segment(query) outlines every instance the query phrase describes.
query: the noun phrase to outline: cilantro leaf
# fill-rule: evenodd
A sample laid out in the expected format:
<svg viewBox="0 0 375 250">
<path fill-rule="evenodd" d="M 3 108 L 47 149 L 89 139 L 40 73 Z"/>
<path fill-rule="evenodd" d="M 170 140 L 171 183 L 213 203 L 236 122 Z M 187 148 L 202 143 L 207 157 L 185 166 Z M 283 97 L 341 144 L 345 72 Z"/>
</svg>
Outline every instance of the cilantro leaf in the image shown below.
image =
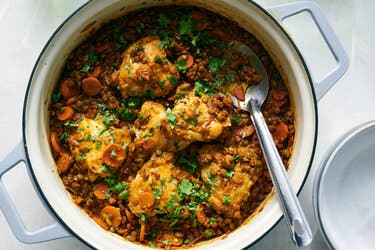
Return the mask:
<svg viewBox="0 0 375 250">
<path fill-rule="evenodd" d="M 198 155 L 198 151 L 193 151 L 193 152 L 189 154 L 187 158 L 181 157 L 179 160 L 179 162 L 184 169 L 191 173 L 194 173 L 199 166 L 198 160 L 197 159 Z"/>
<path fill-rule="evenodd" d="M 175 127 L 176 123 L 176 119 L 177 117 L 175 113 L 174 115 L 169 107 L 166 112 L 167 120 L 169 124 L 172 129 Z"/>
<path fill-rule="evenodd" d="M 180 71 L 178 72 L 185 73 L 186 73 L 187 69 L 187 64 L 185 60 L 180 60 L 182 59 L 178 60 L 177 61 L 175 64 L 177 68 Z"/>
<path fill-rule="evenodd" d="M 192 16 L 191 14 L 187 14 L 189 15 L 184 15 L 181 19 L 181 20 L 179 24 L 178 30 L 181 35 L 189 35 L 193 33 L 196 29 L 196 23 L 193 21 Z"/>
<path fill-rule="evenodd" d="M 171 21 L 165 14 L 161 13 L 158 18 L 157 20 L 162 28 L 167 28 L 171 23 Z"/>
<path fill-rule="evenodd" d="M 200 80 L 196 82 L 195 81 L 194 88 L 194 94 L 197 96 L 201 96 L 201 93 L 206 94 L 210 96 L 213 96 L 216 92 L 217 91 L 213 89 L 209 86 L 209 82 L 206 80 Z"/>
<path fill-rule="evenodd" d="M 176 87 L 178 83 L 177 78 L 176 77 L 172 75 L 168 75 L 167 77 L 170 82 L 171 82 L 174 87 Z"/>
<path fill-rule="evenodd" d="M 234 169 L 230 168 L 231 169 L 227 169 L 227 174 L 226 172 L 225 177 L 229 178 L 233 177 L 234 173 Z"/>
<path fill-rule="evenodd" d="M 80 71 L 84 73 L 88 72 L 90 69 L 90 64 L 84 64 L 81 69 Z"/>
<path fill-rule="evenodd" d="M 96 52 L 95 51 L 91 51 L 87 54 L 87 58 L 90 63 L 94 63 L 97 62 L 98 58 L 98 56 Z"/>
<path fill-rule="evenodd" d="M 242 120 L 243 122 L 243 118 L 241 116 L 237 115 L 232 115 L 232 120 L 237 123 L 241 122 Z"/>
<path fill-rule="evenodd" d="M 211 73 L 216 74 L 218 73 L 219 69 L 223 67 L 226 63 L 226 60 L 218 57 L 212 57 L 209 62 L 207 67 Z"/>
</svg>

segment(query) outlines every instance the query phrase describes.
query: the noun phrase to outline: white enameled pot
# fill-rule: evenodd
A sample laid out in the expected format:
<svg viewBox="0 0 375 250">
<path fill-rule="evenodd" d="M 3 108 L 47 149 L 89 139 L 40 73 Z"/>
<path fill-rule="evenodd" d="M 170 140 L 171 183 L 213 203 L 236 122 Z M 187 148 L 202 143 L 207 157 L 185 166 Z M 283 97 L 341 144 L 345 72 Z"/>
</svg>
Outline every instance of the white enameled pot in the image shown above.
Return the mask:
<svg viewBox="0 0 375 250">
<path fill-rule="evenodd" d="M 240 0 L 118 0 L 105 1 L 93 0 L 84 5 L 70 16 L 56 31 L 47 43 L 39 57 L 31 75 L 26 94 L 23 113 L 23 139 L 9 155 L 0 162 L 0 176 L 21 161 L 25 162 L 30 174 L 32 181 L 42 200 L 57 222 L 45 228 L 32 232 L 27 231 L 1 181 L 0 182 L 0 207 L 16 237 L 25 243 L 35 243 L 70 236 L 77 237 L 88 245 L 98 249 L 144 249 L 145 247 L 124 240 L 119 236 L 105 231 L 84 213 L 71 199 L 56 171 L 48 140 L 48 106 L 51 95 L 66 59 L 70 52 L 104 22 L 121 16 L 131 11 L 152 6 L 160 6 L 173 4 L 199 6 L 220 14 L 236 22 L 242 27 L 254 34 L 262 43 L 279 69 L 291 92 L 294 105 L 297 126 L 295 140 L 294 153 L 290 161 L 288 176 L 294 191 L 300 191 L 307 176 L 313 158 L 317 133 L 317 101 L 341 78 L 348 66 L 348 59 L 336 36 L 319 7 L 311 2 L 301 2 L 276 7 L 266 10 L 252 1 Z M 284 18 L 297 14 L 303 11 L 309 11 L 337 61 L 337 66 L 321 82 L 313 82 L 303 58 L 281 23 Z M 243 226 L 228 235 L 197 245 L 196 248 L 229 249 L 239 249 L 253 244 L 270 230 L 283 215 L 276 198 L 273 194 L 258 214 L 245 222 Z"/>
</svg>

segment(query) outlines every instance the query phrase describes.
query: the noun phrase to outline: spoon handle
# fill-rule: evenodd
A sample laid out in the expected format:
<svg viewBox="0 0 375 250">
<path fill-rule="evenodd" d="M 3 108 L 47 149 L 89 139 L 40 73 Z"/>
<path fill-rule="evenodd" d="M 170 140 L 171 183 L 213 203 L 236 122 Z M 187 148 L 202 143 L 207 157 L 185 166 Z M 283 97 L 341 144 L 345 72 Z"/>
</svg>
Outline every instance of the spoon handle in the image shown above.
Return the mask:
<svg viewBox="0 0 375 250">
<path fill-rule="evenodd" d="M 282 210 L 288 226 L 290 230 L 292 239 L 297 246 L 306 246 L 312 241 L 312 233 L 310 227 L 296 195 L 293 191 L 287 178 L 286 171 L 274 142 L 264 118 L 256 101 L 251 100 L 250 111 L 251 118 L 255 128 L 265 159 L 273 183 L 279 198 Z"/>
</svg>

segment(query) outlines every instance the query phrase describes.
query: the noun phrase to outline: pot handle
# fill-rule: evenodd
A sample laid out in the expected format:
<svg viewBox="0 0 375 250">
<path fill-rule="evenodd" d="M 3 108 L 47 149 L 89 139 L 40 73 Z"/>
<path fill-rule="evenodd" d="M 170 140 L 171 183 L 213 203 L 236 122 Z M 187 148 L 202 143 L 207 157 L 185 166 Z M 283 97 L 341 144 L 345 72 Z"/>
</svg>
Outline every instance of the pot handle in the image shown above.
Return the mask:
<svg viewBox="0 0 375 250">
<path fill-rule="evenodd" d="M 10 227 L 17 239 L 25 243 L 31 244 L 34 243 L 38 243 L 61 238 L 67 237 L 72 235 L 58 222 L 53 223 L 55 224 L 50 225 L 32 232 L 28 231 L 25 226 L 19 214 L 6 189 L 2 181 L 3 175 L 9 170 L 16 166 L 19 162 L 24 162 L 26 166 L 29 166 L 28 162 L 26 158 L 25 150 L 23 141 L 21 141 L 5 158 L 0 161 L 0 208 L 4 215 Z"/>
<path fill-rule="evenodd" d="M 315 93 L 318 101 L 326 94 L 326 93 L 343 75 L 347 71 L 349 64 L 349 59 L 343 47 L 329 23 L 327 19 L 321 9 L 316 3 L 309 1 L 303 1 L 299 2 L 293 3 L 272 7 L 268 10 L 273 13 L 276 17 L 282 21 L 287 18 L 295 15 L 300 13 L 304 11 L 308 11 L 311 15 L 335 59 L 338 65 L 320 81 L 315 83 Z"/>
</svg>

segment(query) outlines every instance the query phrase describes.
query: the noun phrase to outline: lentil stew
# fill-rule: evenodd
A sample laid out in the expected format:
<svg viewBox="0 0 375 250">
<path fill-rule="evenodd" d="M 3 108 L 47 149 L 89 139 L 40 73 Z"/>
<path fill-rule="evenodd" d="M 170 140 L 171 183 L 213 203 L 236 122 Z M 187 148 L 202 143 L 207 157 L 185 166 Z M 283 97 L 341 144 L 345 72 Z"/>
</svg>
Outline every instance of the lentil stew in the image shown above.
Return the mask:
<svg viewBox="0 0 375 250">
<path fill-rule="evenodd" d="M 53 94 L 49 108 L 50 122 L 50 142 L 58 173 L 74 202 L 105 230 L 118 234 L 126 240 L 152 247 L 165 248 L 188 247 L 200 242 L 227 234 L 239 227 L 252 215 L 271 192 L 272 185 L 253 126 L 248 113 L 234 108 L 229 93 L 242 100 L 247 86 L 259 83 L 260 77 L 248 62 L 232 49 L 234 39 L 249 46 L 263 62 L 270 80 L 270 91 L 262 110 L 286 168 L 293 150 L 295 127 L 294 113 L 289 91 L 270 57 L 255 36 L 241 28 L 235 23 L 217 14 L 199 8 L 171 6 L 170 7 L 143 9 L 107 23 L 80 45 L 69 55 Z"/>
</svg>

